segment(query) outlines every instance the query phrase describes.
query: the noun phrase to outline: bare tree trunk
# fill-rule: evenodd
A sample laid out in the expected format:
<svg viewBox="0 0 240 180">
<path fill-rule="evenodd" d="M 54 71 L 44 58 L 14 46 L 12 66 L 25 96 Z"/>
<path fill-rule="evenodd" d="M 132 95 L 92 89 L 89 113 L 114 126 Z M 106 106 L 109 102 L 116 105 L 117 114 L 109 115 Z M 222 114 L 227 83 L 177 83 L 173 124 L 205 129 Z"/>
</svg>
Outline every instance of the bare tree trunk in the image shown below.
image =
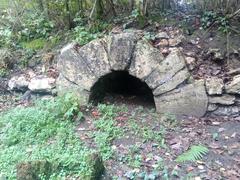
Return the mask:
<svg viewBox="0 0 240 180">
<path fill-rule="evenodd" d="M 71 17 L 69 4 L 69 0 L 65 0 L 66 16 L 67 16 L 68 25 L 68 29 L 71 29 L 72 27 Z"/>
<path fill-rule="evenodd" d="M 89 19 L 90 17 L 90 20 L 96 19 L 100 19 L 102 17 L 103 13 L 102 1 L 100 0 L 95 0 L 93 6 L 91 13 Z"/>
<path fill-rule="evenodd" d="M 44 15 L 48 18 L 49 18 L 48 5 L 48 4 L 47 0 L 42 0 L 43 4 L 43 9 Z"/>
<path fill-rule="evenodd" d="M 82 8 L 81 7 L 81 1 L 79 0 L 77 0 L 78 12 L 80 12 Z"/>
<path fill-rule="evenodd" d="M 165 11 L 165 0 L 162 0 L 162 11 Z"/>
<path fill-rule="evenodd" d="M 43 1 L 41 0 L 37 0 L 38 7 L 40 11 L 40 12 L 44 12 L 44 8 Z"/>
<path fill-rule="evenodd" d="M 135 0 L 131 0 L 130 3 L 130 11 L 132 12 L 134 9 L 135 4 Z"/>
<path fill-rule="evenodd" d="M 116 13 L 114 5 L 113 0 L 106 0 L 106 2 L 109 7 L 110 8 L 108 8 L 111 13 L 111 15 L 116 16 Z"/>
<path fill-rule="evenodd" d="M 148 16 L 148 12 L 149 0 L 145 0 L 143 6 L 143 16 Z"/>
</svg>

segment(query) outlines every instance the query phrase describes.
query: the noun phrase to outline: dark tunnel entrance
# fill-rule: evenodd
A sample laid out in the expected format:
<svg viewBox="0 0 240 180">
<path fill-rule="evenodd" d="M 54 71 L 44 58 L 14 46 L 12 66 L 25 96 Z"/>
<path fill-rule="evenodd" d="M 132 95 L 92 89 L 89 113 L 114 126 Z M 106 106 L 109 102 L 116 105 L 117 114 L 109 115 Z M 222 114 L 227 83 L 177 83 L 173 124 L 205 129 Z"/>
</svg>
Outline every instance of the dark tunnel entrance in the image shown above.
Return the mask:
<svg viewBox="0 0 240 180">
<path fill-rule="evenodd" d="M 114 104 L 119 103 L 136 105 L 140 105 L 145 107 L 154 108 L 155 108 L 155 105 L 153 96 L 152 91 L 145 82 L 143 82 L 139 79 L 131 75 L 126 71 L 114 71 L 100 78 L 91 89 L 90 102 L 95 103 L 93 104 L 102 103 L 109 103 Z"/>
</svg>

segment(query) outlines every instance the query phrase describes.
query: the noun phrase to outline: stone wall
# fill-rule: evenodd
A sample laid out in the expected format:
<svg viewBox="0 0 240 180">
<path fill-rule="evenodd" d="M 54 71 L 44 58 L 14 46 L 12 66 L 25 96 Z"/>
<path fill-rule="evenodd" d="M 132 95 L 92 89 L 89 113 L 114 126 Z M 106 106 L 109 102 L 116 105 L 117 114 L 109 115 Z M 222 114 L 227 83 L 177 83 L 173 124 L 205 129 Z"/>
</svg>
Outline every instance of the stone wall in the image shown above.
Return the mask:
<svg viewBox="0 0 240 180">
<path fill-rule="evenodd" d="M 201 117 L 206 114 L 208 103 L 208 98 L 205 89 L 204 81 L 201 80 L 197 81 L 192 79 L 186 65 L 185 58 L 178 48 L 173 48 L 168 56 L 164 57 L 158 49 L 153 47 L 138 31 L 113 34 L 100 39 L 95 40 L 80 48 L 77 44 L 70 44 L 63 48 L 59 57 L 58 64 L 58 69 L 60 73 L 57 83 L 58 91 L 69 90 L 75 89 L 86 98 L 86 103 L 88 101 L 91 90 L 95 83 L 102 77 L 114 71 L 126 71 L 131 75 L 139 79 L 147 84 L 153 93 L 157 112 L 162 113 L 170 113 L 180 117 L 187 115 Z"/>
<path fill-rule="evenodd" d="M 178 48 L 172 48 L 170 53 L 165 58 L 158 49 L 153 47 L 147 40 L 143 38 L 141 33 L 135 31 L 111 35 L 103 38 L 95 40 L 80 48 L 77 44 L 70 44 L 63 48 L 59 57 L 58 66 L 60 74 L 57 83 L 59 93 L 65 89 L 77 89 L 80 95 L 84 96 L 87 103 L 92 88 L 98 79 L 114 71 L 128 71 L 129 74 L 145 82 L 153 92 L 156 109 L 159 113 L 170 113 L 179 116 L 192 116 L 201 117 L 205 115 L 212 116 L 238 116 L 240 113 L 239 103 L 240 85 L 240 75 L 235 76 L 229 83 L 225 84 L 222 79 L 215 77 L 199 80 L 194 80 L 189 72 L 189 57 L 185 57 Z"/>
<path fill-rule="evenodd" d="M 239 116 L 240 112 L 239 100 L 240 100 L 239 96 L 240 92 L 240 75 L 237 75 L 233 77 L 233 78 L 230 82 L 226 83 L 224 83 L 222 79 L 214 77 L 206 79 L 206 84 L 205 82 L 207 92 L 209 97 L 209 102 L 207 115 L 214 116 L 230 116 L 234 117 Z"/>
<path fill-rule="evenodd" d="M 174 114 L 178 117 L 187 116 L 194 116 L 198 117 L 209 116 L 225 116 L 236 117 L 240 115 L 240 80 L 239 69 L 227 72 L 234 76 L 231 80 L 226 83 L 219 77 L 204 78 L 197 80 L 193 78 L 190 72 L 193 68 L 195 60 L 190 56 L 185 57 L 179 48 L 171 47 L 168 54 L 163 55 L 161 49 L 154 47 L 149 41 L 145 39 L 140 31 L 133 31 L 122 33 L 109 35 L 101 39 L 97 39 L 81 47 L 78 44 L 72 43 L 66 46 L 62 49 L 58 59 L 58 67 L 59 75 L 57 80 L 51 77 L 37 75 L 31 72 L 13 77 L 9 80 L 8 85 L 9 90 L 26 92 L 26 96 L 30 93 L 40 93 L 55 94 L 55 86 L 59 95 L 68 91 L 75 91 L 88 104 L 90 95 L 94 86 L 98 80 L 114 71 L 124 71 L 146 83 L 152 92 L 157 112 Z M 157 38 L 165 40 L 168 38 L 166 34 L 160 33 Z"/>
</svg>

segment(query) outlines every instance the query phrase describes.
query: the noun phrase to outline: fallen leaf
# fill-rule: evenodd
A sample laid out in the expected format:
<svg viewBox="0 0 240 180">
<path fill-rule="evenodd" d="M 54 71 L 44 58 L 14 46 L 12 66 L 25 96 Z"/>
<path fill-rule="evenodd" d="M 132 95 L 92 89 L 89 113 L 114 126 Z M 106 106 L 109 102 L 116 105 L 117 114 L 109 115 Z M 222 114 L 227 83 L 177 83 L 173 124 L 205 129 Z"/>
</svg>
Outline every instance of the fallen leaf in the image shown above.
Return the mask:
<svg viewBox="0 0 240 180">
<path fill-rule="evenodd" d="M 191 167 L 187 167 L 186 171 L 189 172 L 193 171 L 194 169 L 194 167 L 190 166 Z"/>
<path fill-rule="evenodd" d="M 99 112 L 97 111 L 92 111 L 92 115 L 96 118 L 99 117 Z"/>
</svg>

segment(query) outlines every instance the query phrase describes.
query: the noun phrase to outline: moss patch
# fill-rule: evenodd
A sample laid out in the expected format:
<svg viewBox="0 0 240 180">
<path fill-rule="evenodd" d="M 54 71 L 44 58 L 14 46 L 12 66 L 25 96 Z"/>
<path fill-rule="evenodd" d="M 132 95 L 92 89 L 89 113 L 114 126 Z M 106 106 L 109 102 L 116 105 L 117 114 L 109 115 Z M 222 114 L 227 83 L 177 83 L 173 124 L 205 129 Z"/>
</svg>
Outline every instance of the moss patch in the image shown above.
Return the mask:
<svg viewBox="0 0 240 180">
<path fill-rule="evenodd" d="M 35 39 L 31 41 L 27 42 L 23 42 L 20 44 L 24 47 L 22 48 L 33 50 L 39 50 L 44 48 L 47 43 L 47 40 L 40 38 L 39 39 Z"/>
</svg>

